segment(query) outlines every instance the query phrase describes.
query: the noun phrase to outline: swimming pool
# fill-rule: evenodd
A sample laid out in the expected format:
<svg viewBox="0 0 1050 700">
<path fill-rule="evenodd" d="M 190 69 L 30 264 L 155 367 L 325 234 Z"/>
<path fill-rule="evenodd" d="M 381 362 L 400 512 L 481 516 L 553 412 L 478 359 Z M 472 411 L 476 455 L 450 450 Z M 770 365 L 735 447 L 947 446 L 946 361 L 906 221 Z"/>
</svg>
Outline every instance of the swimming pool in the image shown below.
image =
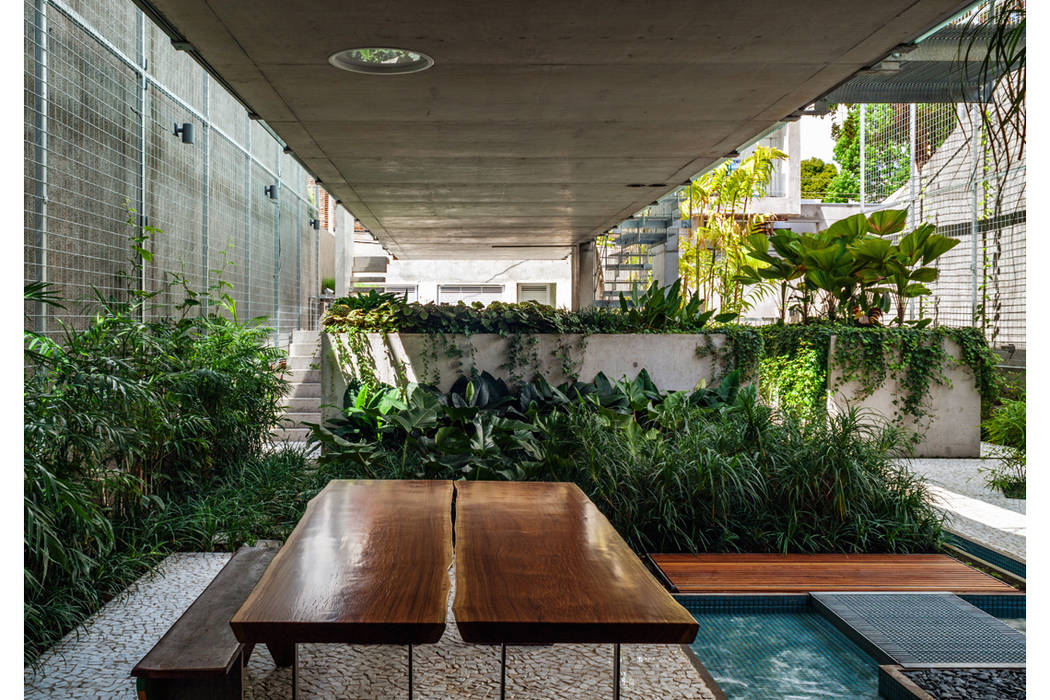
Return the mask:
<svg viewBox="0 0 1050 700">
<path fill-rule="evenodd" d="M 815 609 L 808 595 L 675 595 L 676 599 L 690 611 L 699 624 L 699 632 L 691 648 L 730 700 L 810 700 L 822 698 L 878 699 L 878 666 L 876 661 Z M 965 600 L 1024 632 L 1026 612 L 1025 596 L 962 595 Z"/>
<path fill-rule="evenodd" d="M 834 698 L 878 698 L 878 675 L 875 661 L 822 616 L 809 607 L 807 596 L 734 596 L 718 597 L 680 596 L 679 600 L 696 618 L 700 627 L 696 641 L 690 646 L 730 699 L 748 700 Z"/>
</svg>

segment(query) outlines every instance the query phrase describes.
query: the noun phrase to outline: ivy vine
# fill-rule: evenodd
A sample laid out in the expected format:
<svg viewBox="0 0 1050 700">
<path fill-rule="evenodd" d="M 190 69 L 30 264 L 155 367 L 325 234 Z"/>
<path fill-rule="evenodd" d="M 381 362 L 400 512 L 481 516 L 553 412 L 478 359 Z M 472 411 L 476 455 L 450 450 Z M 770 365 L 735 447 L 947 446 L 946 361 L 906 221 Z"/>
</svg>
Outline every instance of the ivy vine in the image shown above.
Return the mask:
<svg viewBox="0 0 1050 700">
<path fill-rule="evenodd" d="M 719 371 L 719 376 L 723 376 L 733 370 L 740 370 L 740 382 L 748 382 L 758 377 L 759 359 L 763 356 L 763 336 L 753 327 L 734 325 L 726 325 L 701 332 L 705 337 L 704 344 L 697 347 L 696 354 L 700 357 L 711 357 Z M 712 339 L 713 335 L 723 335 L 725 339 L 721 347 L 716 346 Z"/>
<path fill-rule="evenodd" d="M 999 358 L 988 346 L 979 329 L 941 327 L 921 329 L 890 327 L 858 327 L 841 324 L 824 323 L 807 325 L 772 325 L 758 328 L 763 340 L 763 366 L 775 370 L 768 375 L 763 373 L 764 393 L 781 397 L 788 396 L 792 389 L 812 381 L 815 370 L 823 374 L 820 385 L 821 396 L 838 387 L 828 385 L 827 370 L 832 337 L 835 337 L 833 363 L 840 373 L 838 386 L 854 381 L 859 385 L 858 398 L 868 397 L 889 379 L 895 380 L 902 391 L 894 400 L 897 418 L 910 416 L 919 420 L 929 414 L 928 399 L 933 385 L 950 385 L 949 370 L 954 365 L 964 365 L 972 371 L 978 391 L 986 401 L 997 393 L 996 365 Z M 961 348 L 960 357 L 957 361 L 948 351 L 945 340 L 952 340 Z M 774 358 L 795 358 L 805 355 L 809 361 L 801 363 L 774 362 Z"/>
</svg>

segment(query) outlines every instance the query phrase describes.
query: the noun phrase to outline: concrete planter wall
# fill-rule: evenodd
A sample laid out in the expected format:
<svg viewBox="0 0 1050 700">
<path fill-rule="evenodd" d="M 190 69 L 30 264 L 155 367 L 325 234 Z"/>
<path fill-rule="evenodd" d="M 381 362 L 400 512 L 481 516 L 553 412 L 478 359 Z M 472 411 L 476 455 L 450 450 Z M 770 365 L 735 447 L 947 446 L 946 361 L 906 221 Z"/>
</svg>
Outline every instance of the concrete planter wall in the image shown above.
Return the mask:
<svg viewBox="0 0 1050 700">
<path fill-rule="evenodd" d="M 600 371 L 613 380 L 626 376 L 633 378 L 643 369 L 647 370 L 656 385 L 663 391 L 692 390 L 703 380 L 709 385 L 721 374 L 713 357 L 699 354 L 699 348 L 722 348 L 726 337 L 716 334 L 633 334 L 571 335 L 539 334 L 505 337 L 494 334 L 448 335 L 367 333 L 362 340 L 353 341 L 345 334 L 323 334 L 322 339 L 322 404 L 341 405 L 348 378 L 374 375 L 375 379 L 385 384 L 396 385 L 412 382 L 433 384 L 446 392 L 457 379 L 475 369 L 512 382 L 530 379 L 538 373 L 554 385 L 566 381 L 571 373 L 583 381 L 592 381 Z M 333 409 L 325 409 L 326 421 L 333 413 Z"/>
<path fill-rule="evenodd" d="M 828 399 L 828 411 L 841 411 L 848 405 L 859 407 L 873 412 L 921 436 L 914 453 L 919 457 L 980 457 L 980 419 L 981 399 L 972 370 L 964 364 L 952 364 L 944 370 L 949 382 L 943 385 L 932 383 L 925 405 L 928 414 L 920 419 L 907 415 L 899 416 L 893 401 L 903 393 L 897 381 L 892 378 L 868 396 L 860 396 L 861 386 L 859 381 L 842 382 L 842 370 L 834 365 L 835 340 L 833 336 L 829 350 L 828 385 L 831 389 Z M 955 342 L 945 339 L 945 350 L 955 361 L 961 357 L 961 350 Z"/>
</svg>

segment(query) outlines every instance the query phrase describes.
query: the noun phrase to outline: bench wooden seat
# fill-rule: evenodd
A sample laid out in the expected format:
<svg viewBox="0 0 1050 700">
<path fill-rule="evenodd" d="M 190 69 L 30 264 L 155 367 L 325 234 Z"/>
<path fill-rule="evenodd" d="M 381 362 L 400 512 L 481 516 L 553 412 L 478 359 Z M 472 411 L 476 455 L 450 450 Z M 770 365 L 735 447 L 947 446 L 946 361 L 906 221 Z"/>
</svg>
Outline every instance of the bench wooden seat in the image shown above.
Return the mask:
<svg viewBox="0 0 1050 700">
<path fill-rule="evenodd" d="M 158 700 L 212 697 L 241 698 L 242 671 L 253 645 L 244 645 L 236 639 L 229 623 L 233 615 L 248 596 L 278 551 L 268 547 L 241 547 L 201 594 L 132 670 L 131 675 L 138 679 L 138 696 L 140 700 Z"/>
</svg>

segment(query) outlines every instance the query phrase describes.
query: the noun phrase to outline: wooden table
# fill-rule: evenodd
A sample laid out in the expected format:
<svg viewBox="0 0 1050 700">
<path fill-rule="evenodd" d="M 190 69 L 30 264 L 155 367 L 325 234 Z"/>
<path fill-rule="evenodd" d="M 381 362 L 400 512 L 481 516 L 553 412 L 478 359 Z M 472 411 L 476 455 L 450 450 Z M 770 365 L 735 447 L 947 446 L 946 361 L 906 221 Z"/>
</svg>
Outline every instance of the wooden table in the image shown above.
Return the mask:
<svg viewBox="0 0 1050 700">
<path fill-rule="evenodd" d="M 438 642 L 445 628 L 452 548 L 451 504 L 454 490 L 451 481 L 394 481 L 338 480 L 330 482 L 308 505 L 303 517 L 230 623 L 239 642 L 266 644 L 278 666 L 293 666 L 293 696 L 295 691 L 296 643 L 408 644 L 409 692 L 411 697 L 412 645 Z"/>
<path fill-rule="evenodd" d="M 618 698 L 620 643 L 691 643 L 695 638 L 699 624 L 656 580 L 602 514 L 575 484 L 528 482 L 456 482 L 456 593 L 453 609 L 458 629 L 466 642 L 502 645 L 501 698 L 505 696 L 505 648 L 507 644 L 554 643 L 614 643 L 614 696 Z"/>
</svg>

